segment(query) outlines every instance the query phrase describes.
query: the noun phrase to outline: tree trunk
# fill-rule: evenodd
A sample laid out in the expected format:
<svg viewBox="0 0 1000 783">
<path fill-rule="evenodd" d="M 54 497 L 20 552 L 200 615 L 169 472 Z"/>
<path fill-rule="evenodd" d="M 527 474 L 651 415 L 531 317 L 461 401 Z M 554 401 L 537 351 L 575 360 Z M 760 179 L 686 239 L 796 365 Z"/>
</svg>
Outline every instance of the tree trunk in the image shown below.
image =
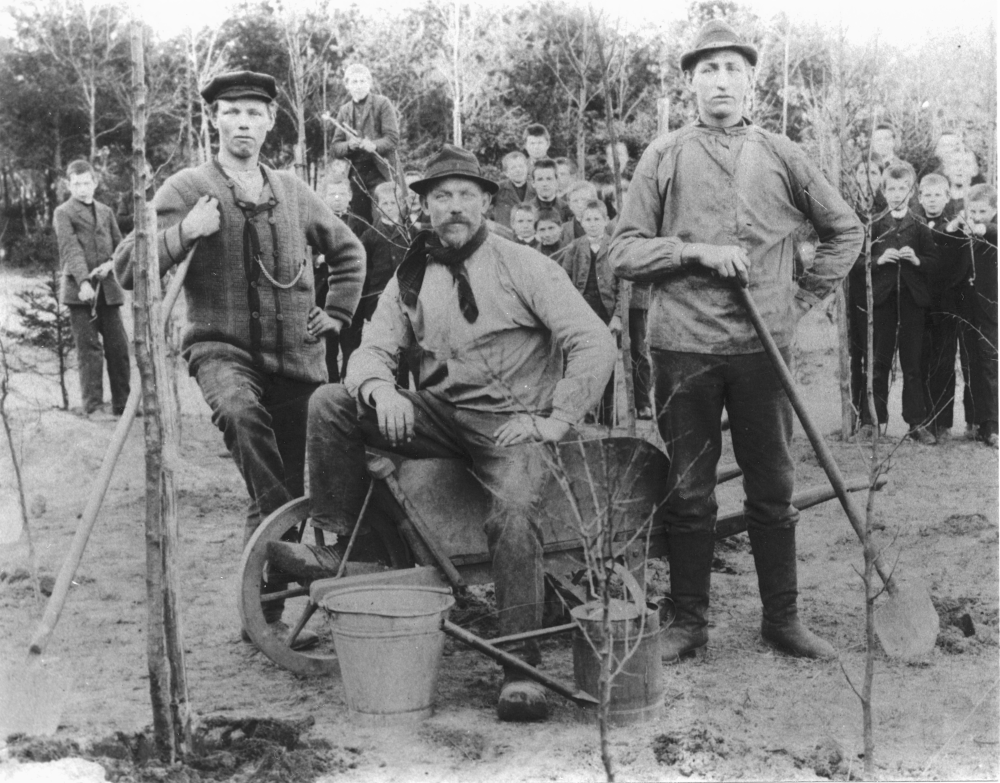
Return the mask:
<svg viewBox="0 0 1000 783">
<path fill-rule="evenodd" d="M 657 136 L 663 136 L 669 132 L 669 125 L 670 103 L 669 97 L 663 96 L 657 99 Z"/>
<path fill-rule="evenodd" d="M 147 173 L 144 154 L 146 135 L 146 98 L 142 23 L 133 16 L 131 28 L 133 115 L 133 200 L 135 224 L 134 273 L 135 280 L 134 331 L 137 364 L 141 375 L 146 454 L 146 516 L 145 527 L 147 566 L 147 653 L 155 742 L 160 760 L 172 764 L 189 753 L 191 746 L 191 725 L 177 595 L 177 578 L 174 552 L 178 537 L 174 470 L 177 460 L 176 424 L 165 351 L 159 268 L 155 241 L 156 215 L 147 210 L 145 199 Z"/>
<path fill-rule="evenodd" d="M 454 0 L 453 11 L 454 36 L 453 43 L 453 143 L 457 146 L 462 147 L 462 125 L 461 121 L 462 109 L 462 98 L 460 64 L 460 0 Z"/>
</svg>

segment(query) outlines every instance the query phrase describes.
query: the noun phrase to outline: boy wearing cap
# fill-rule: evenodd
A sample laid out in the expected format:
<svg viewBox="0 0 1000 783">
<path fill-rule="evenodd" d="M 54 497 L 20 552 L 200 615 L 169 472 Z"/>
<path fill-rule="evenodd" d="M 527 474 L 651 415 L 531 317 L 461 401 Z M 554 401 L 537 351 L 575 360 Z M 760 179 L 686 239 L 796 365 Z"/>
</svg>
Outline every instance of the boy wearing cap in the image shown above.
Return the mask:
<svg viewBox="0 0 1000 783">
<path fill-rule="evenodd" d="M 852 209 L 789 139 L 765 131 L 743 116 L 758 52 L 723 21 L 713 20 L 700 29 L 695 46 L 680 59 L 698 109 L 697 122 L 652 141 L 636 167 L 612 243 L 610 261 L 617 274 L 630 280 L 653 283 L 648 328 L 657 422 L 671 458 L 667 482 L 666 517 L 672 597 L 678 613 L 663 639 L 663 660 L 673 663 L 708 644 L 707 617 L 717 504 L 715 497 L 716 470 L 722 447 L 721 414 L 728 410 L 735 456 L 744 473 L 748 526 L 763 607 L 761 634 L 765 641 L 789 654 L 817 658 L 835 657 L 833 646 L 811 633 L 798 619 L 795 532 L 798 513 L 792 505 L 794 466 L 790 451 L 793 415 L 790 403 L 744 309 L 735 286 L 747 284 L 786 360 L 797 318 L 833 290 L 857 256 L 864 234 Z M 792 232 L 808 219 L 821 239 L 812 267 L 795 281 Z"/>
<path fill-rule="evenodd" d="M 276 82 L 270 75 L 241 71 L 218 76 L 201 91 L 219 135 L 219 154 L 209 162 L 175 173 L 159 189 L 152 200 L 158 216 L 158 255 L 162 274 L 195 249 L 184 284 L 188 324 L 182 339 L 183 354 L 251 496 L 243 539 L 247 542 L 261 520 L 287 502 L 302 495 L 305 454 L 305 426 L 309 395 L 327 380 L 324 336 L 349 324 L 360 297 L 365 271 L 365 255 L 359 239 L 294 172 L 272 170 L 259 163 L 260 149 L 275 120 Z M 323 254 L 330 284 L 324 309 L 315 305 L 312 254 Z M 128 238 L 116 254 L 116 268 L 125 287 L 132 287 L 132 238 Z M 284 634 L 281 602 L 268 602 L 264 614 L 276 634 Z M 300 635 L 299 644 L 315 643 L 316 636 Z M 273 580 L 264 590 L 280 590 L 285 586 Z"/>
<path fill-rule="evenodd" d="M 354 63 L 345 68 L 344 84 L 352 99 L 340 106 L 336 120 L 336 127 L 331 148 L 334 157 L 349 160 L 351 167 L 351 179 L 354 189 L 351 211 L 369 226 L 373 223 L 372 202 L 375 186 L 392 178 L 396 151 L 399 141 L 398 123 L 395 110 L 388 98 L 371 93 L 373 80 L 370 70 L 364 64 Z"/>
<path fill-rule="evenodd" d="M 313 524 L 346 540 L 358 519 L 370 480 L 365 467 L 366 445 L 413 458 L 457 458 L 467 461 L 489 492 L 490 512 L 484 524 L 492 561 L 501 634 L 507 635 L 541 628 L 544 593 L 538 499 L 547 471 L 547 444 L 560 441 L 599 399 L 613 368 L 616 352 L 611 334 L 581 298 L 560 266 L 531 249 L 489 233 L 482 216 L 498 186 L 483 176 L 475 154 L 447 145 L 429 163 L 424 178 L 412 183 L 430 217 L 432 230 L 418 234 L 383 293 L 349 366 L 345 385 L 327 385 L 311 399 L 309 419 L 310 491 Z M 341 560 L 335 548 L 275 542 L 269 546 L 269 558 L 283 570 L 311 580 L 334 574 Z M 497 711 L 502 720 L 537 720 L 548 715 L 544 689 L 511 669 L 506 671 Z M 394 375 L 399 354 L 418 348 L 417 390 L 398 389 Z M 538 644 L 524 641 L 514 652 L 534 664 L 539 660 Z"/>
</svg>

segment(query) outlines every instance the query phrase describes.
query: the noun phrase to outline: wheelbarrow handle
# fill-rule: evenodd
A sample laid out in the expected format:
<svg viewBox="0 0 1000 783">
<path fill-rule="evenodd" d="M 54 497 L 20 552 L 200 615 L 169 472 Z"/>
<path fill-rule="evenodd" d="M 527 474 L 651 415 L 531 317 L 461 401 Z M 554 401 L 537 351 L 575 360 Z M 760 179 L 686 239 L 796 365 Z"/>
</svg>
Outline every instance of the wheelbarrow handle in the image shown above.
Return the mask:
<svg viewBox="0 0 1000 783">
<path fill-rule="evenodd" d="M 748 289 L 745 285 L 737 285 L 736 289 L 759 338 L 812 445 L 820 464 L 827 476 L 859 539 L 872 557 L 877 571 L 890 593 L 896 592 L 896 586 L 880 555 L 876 552 L 874 546 L 865 543 L 864 519 L 850 495 L 842 474 L 829 447 L 811 419 L 796 386 L 793 378 Z"/>
<path fill-rule="evenodd" d="M 486 655 L 505 666 L 515 670 L 582 707 L 599 706 L 599 701 L 588 693 L 570 686 L 544 673 L 516 657 L 499 649 L 481 638 L 447 620 L 442 620 L 442 629 L 445 633 Z"/>
</svg>

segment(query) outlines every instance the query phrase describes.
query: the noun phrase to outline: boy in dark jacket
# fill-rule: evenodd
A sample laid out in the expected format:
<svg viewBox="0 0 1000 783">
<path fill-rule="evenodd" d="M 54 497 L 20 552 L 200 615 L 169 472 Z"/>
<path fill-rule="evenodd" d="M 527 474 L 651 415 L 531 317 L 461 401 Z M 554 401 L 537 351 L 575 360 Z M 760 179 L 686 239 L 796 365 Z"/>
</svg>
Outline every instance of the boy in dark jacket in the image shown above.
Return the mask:
<svg viewBox="0 0 1000 783">
<path fill-rule="evenodd" d="M 59 247 L 61 268 L 60 301 L 68 307 L 71 327 L 77 352 L 84 414 L 89 416 L 103 413 L 103 373 L 106 359 L 112 397 L 112 414 L 117 417 L 123 412 L 130 392 L 130 369 L 128 343 L 120 312 L 125 296 L 114 274 L 112 255 L 122 238 L 112 210 L 93 198 L 97 183 L 95 172 L 87 160 L 75 160 L 67 168 L 71 197 L 54 211 L 53 221 Z"/>
<path fill-rule="evenodd" d="M 907 205 L 915 184 L 915 173 L 911 165 L 905 162 L 888 167 L 883 176 L 883 192 L 890 210 L 872 223 L 871 241 L 874 355 L 871 366 L 863 369 L 873 372 L 873 386 L 878 424 L 883 425 L 888 419 L 888 387 L 893 358 L 898 346 L 900 367 L 903 375 L 903 418 L 909 426 L 908 436 L 925 445 L 934 445 L 937 439 L 925 426 L 927 418 L 921 369 L 922 361 L 925 311 L 931 302 L 928 275 L 935 273 L 940 263 L 938 251 L 929 228 L 918 220 Z M 866 300 L 859 296 L 851 315 L 861 322 L 855 325 L 858 334 L 867 329 Z M 862 437 L 870 437 L 874 431 L 867 405 L 861 404 Z"/>
<path fill-rule="evenodd" d="M 503 226 L 509 226 L 511 213 L 514 207 L 524 202 L 532 200 L 535 196 L 534 188 L 528 180 L 529 168 L 527 157 L 521 151 L 515 151 L 507 154 L 503 157 L 502 162 L 505 177 L 499 184 L 499 189 L 487 214 L 487 218 Z"/>
<path fill-rule="evenodd" d="M 566 247 L 562 242 L 561 215 L 558 211 L 551 209 L 544 209 L 537 212 L 536 227 L 536 237 L 533 247 L 547 257 L 553 258 Z"/>
<path fill-rule="evenodd" d="M 998 354 L 997 350 L 998 322 L 997 296 L 998 288 L 997 229 L 996 221 L 997 205 L 997 191 L 986 185 L 974 185 L 965 195 L 965 211 L 948 224 L 946 231 L 957 236 L 960 231 L 965 237 L 961 252 L 972 268 L 972 331 L 976 337 L 974 350 L 970 351 L 974 416 L 977 429 L 976 438 L 995 448 L 998 444 Z"/>
<path fill-rule="evenodd" d="M 380 295 L 400 264 L 410 243 L 410 236 L 402 220 L 402 212 L 406 207 L 407 197 L 394 182 L 383 182 L 374 189 L 375 223 L 361 235 L 361 241 L 366 257 L 366 274 L 359 304 L 351 324 L 341 335 L 341 349 L 343 356 L 342 378 L 346 376 L 350 356 L 360 344 L 364 325 L 371 320 Z M 400 376 L 405 379 L 405 373 Z"/>
<path fill-rule="evenodd" d="M 618 314 L 619 281 L 612 271 L 608 259 L 610 239 L 606 232 L 608 220 L 604 202 L 594 199 L 587 203 L 582 211 L 581 221 L 586 235 L 573 241 L 556 259 L 565 270 L 586 301 L 617 338 L 622 333 L 622 323 Z M 613 426 L 613 405 L 615 380 L 612 374 L 598 409 L 597 423 L 609 426 Z"/>
<path fill-rule="evenodd" d="M 936 273 L 928 278 L 931 298 L 925 325 L 924 356 L 924 371 L 927 397 L 926 402 L 930 420 L 929 428 L 939 441 L 948 439 L 953 422 L 953 407 L 956 385 L 955 363 L 956 349 L 959 350 L 964 381 L 964 410 L 967 429 L 974 426 L 968 347 L 972 346 L 971 318 L 972 294 L 971 265 L 968 257 L 961 252 L 962 238 L 953 234 L 948 234 L 945 229 L 952 217 L 948 180 L 940 174 L 930 173 L 920 179 L 919 200 L 925 223 L 931 230 L 941 258 L 941 263 Z"/>
</svg>

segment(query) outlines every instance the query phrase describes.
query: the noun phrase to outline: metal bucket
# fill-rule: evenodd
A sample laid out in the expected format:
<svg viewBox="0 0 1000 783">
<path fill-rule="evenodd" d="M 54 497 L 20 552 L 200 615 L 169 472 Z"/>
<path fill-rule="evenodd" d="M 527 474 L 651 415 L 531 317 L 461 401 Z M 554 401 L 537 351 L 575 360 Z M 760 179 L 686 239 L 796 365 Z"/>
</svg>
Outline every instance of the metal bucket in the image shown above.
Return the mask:
<svg viewBox="0 0 1000 783">
<path fill-rule="evenodd" d="M 330 619 L 349 709 L 382 722 L 404 722 L 430 716 L 438 669 L 445 639 L 441 624 L 454 604 L 450 588 L 371 585 L 336 592 L 324 597 L 321 602 Z"/>
<path fill-rule="evenodd" d="M 664 703 L 664 694 L 661 680 L 660 627 L 660 613 L 658 608 L 647 605 L 638 591 L 630 586 L 635 602 L 612 599 L 609 606 L 611 639 L 611 687 L 609 703 L 609 723 L 614 726 L 623 726 L 651 720 L 661 715 Z M 574 632 L 573 645 L 574 676 L 577 687 L 598 698 L 601 669 L 600 653 L 604 644 L 602 602 L 594 601 L 574 608 L 570 613 L 580 627 Z M 594 710 L 580 710 L 580 718 L 592 722 L 598 713 Z"/>
</svg>

